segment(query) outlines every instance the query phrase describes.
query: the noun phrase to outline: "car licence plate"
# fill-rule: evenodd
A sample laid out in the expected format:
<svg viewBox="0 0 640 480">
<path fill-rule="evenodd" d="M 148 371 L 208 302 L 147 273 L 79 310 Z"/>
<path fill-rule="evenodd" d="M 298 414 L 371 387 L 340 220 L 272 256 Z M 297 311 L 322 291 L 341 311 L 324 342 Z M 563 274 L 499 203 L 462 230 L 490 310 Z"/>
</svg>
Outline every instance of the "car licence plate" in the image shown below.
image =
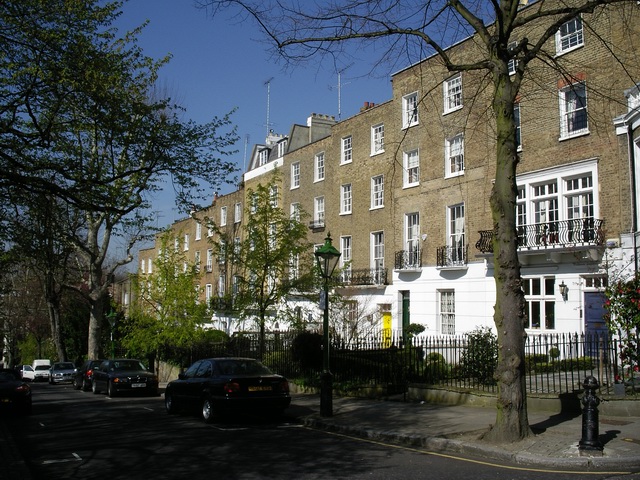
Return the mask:
<svg viewBox="0 0 640 480">
<path fill-rule="evenodd" d="M 248 389 L 248 391 L 252 392 L 259 391 L 270 391 L 273 389 L 269 386 L 249 386 Z"/>
<path fill-rule="evenodd" d="M 146 387 L 146 383 L 132 383 L 131 387 L 134 388 L 142 388 Z"/>
</svg>

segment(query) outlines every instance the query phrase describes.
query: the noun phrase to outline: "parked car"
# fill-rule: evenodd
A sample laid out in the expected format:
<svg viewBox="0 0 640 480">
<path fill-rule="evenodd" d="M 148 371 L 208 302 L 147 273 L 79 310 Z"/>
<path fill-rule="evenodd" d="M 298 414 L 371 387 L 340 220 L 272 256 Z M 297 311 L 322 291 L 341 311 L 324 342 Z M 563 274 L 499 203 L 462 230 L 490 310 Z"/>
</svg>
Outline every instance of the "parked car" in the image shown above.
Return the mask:
<svg viewBox="0 0 640 480">
<path fill-rule="evenodd" d="M 0 369 L 0 408 L 5 409 L 11 409 L 15 412 L 26 415 L 31 413 L 32 409 L 32 396 L 31 387 L 22 379 L 17 371 L 12 369 Z"/>
<path fill-rule="evenodd" d="M 25 381 L 34 381 L 35 377 L 35 372 L 32 366 L 28 365 L 21 365 L 17 368 L 21 378 Z"/>
<path fill-rule="evenodd" d="M 66 382 L 72 383 L 74 378 L 76 369 L 75 365 L 71 362 L 55 362 L 51 367 L 49 371 L 49 375 L 48 380 L 50 384 L 56 384 Z"/>
<path fill-rule="evenodd" d="M 83 391 L 87 391 L 91 390 L 94 369 L 98 367 L 104 360 L 102 358 L 97 360 L 87 360 L 81 367 L 76 370 L 73 383 L 75 389 L 82 389 Z"/>
<path fill-rule="evenodd" d="M 158 395 L 158 380 L 157 376 L 148 370 L 143 363 L 135 359 L 112 359 L 104 360 L 98 367 L 93 370 L 92 392 L 95 394 L 105 391 L 109 397 L 113 397 L 119 394 L 126 393 L 135 393 L 153 395 Z"/>
<path fill-rule="evenodd" d="M 205 422 L 210 423 L 223 412 L 230 411 L 249 413 L 266 412 L 281 414 L 290 404 L 289 384 L 286 378 L 273 372 L 257 360 L 249 358 L 210 358 L 197 361 L 175 380 L 168 383 L 165 392 L 165 406 L 168 413 L 172 414 L 184 408 L 199 411 Z"/>
<path fill-rule="evenodd" d="M 51 367 L 51 361 L 47 359 L 37 359 L 33 361 L 32 367 L 34 370 L 34 381 L 44 381 L 48 380 L 49 376 L 49 371 Z"/>
</svg>

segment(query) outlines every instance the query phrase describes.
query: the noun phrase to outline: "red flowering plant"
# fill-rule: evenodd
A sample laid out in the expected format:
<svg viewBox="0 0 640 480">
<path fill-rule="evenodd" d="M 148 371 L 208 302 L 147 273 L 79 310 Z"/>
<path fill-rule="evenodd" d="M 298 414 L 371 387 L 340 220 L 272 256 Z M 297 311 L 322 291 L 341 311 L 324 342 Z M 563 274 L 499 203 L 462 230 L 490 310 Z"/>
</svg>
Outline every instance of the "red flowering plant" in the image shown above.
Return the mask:
<svg viewBox="0 0 640 480">
<path fill-rule="evenodd" d="M 610 333 L 619 335 L 620 357 L 622 365 L 622 377 L 615 380 L 625 382 L 625 371 L 628 376 L 628 380 L 633 380 L 634 374 L 638 373 L 640 316 L 640 274 L 636 274 L 634 278 L 624 281 L 620 280 L 608 286 L 604 292 L 606 297 L 605 306 L 607 311 L 604 317 L 609 329 Z"/>
</svg>

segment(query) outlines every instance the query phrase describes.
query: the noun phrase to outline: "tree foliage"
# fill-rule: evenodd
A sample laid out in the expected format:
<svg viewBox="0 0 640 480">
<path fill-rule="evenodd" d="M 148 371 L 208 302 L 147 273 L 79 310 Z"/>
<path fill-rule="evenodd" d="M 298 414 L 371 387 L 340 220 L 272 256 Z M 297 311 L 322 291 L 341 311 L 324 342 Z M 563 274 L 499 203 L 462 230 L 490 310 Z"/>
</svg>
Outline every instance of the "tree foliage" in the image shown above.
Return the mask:
<svg viewBox="0 0 640 480">
<path fill-rule="evenodd" d="M 606 310 L 605 319 L 610 332 L 619 337 L 620 347 L 621 352 L 620 357 L 623 366 L 630 372 L 639 365 L 640 353 L 640 274 L 636 274 L 633 278 L 626 280 L 619 280 L 605 288 L 605 306 Z"/>
<path fill-rule="evenodd" d="M 140 274 L 132 277 L 132 292 L 134 300 L 125 324 L 119 329 L 125 333 L 122 342 L 125 348 L 138 355 L 156 354 L 168 347 L 178 350 L 187 348 L 196 342 L 202 325 L 208 320 L 208 306 L 199 300 L 199 285 L 200 273 L 196 265 L 188 261 L 183 251 L 174 248 L 174 239 L 178 232 L 167 231 L 158 237 L 160 244 L 160 254 L 154 261 L 152 271 L 145 274 Z"/>
<path fill-rule="evenodd" d="M 2 25 L 0 71 L 0 197 L 20 214 L 28 207 L 22 200 L 28 196 L 49 197 L 54 204 L 63 206 L 54 221 L 58 225 L 57 238 L 73 247 L 83 269 L 84 284 L 70 284 L 91 303 L 88 342 L 88 356 L 97 359 L 104 315 L 103 306 L 110 280 L 117 269 L 132 260 L 131 248 L 152 230 L 156 219 L 150 208 L 153 196 L 168 184 L 173 185 L 179 207 L 185 212 L 205 196 L 207 187 L 215 189 L 235 171 L 235 166 L 225 160 L 237 138 L 228 114 L 203 125 L 182 118 L 184 110 L 156 88 L 158 71 L 169 59 L 154 60 L 145 56 L 135 42 L 140 28 L 119 38 L 113 26 L 123 2 L 52 0 L 13 0 L 0 3 L 0 21 Z M 122 246 L 118 256 L 107 261 L 116 239 Z"/>
<path fill-rule="evenodd" d="M 237 239 L 221 234 L 220 240 L 216 242 L 218 253 L 226 256 L 236 267 L 234 278 L 235 285 L 232 295 L 233 309 L 241 318 L 253 321 L 260 331 L 260 346 L 264 347 L 265 328 L 267 320 L 290 294 L 297 291 L 306 292 L 309 282 L 313 281 L 311 245 L 307 240 L 307 229 L 301 220 L 305 216 L 304 212 L 298 212 L 298 216 L 286 214 L 281 205 L 279 190 L 280 179 L 277 171 L 268 182 L 247 190 L 246 194 L 249 204 L 245 209 L 242 236 Z"/>
</svg>

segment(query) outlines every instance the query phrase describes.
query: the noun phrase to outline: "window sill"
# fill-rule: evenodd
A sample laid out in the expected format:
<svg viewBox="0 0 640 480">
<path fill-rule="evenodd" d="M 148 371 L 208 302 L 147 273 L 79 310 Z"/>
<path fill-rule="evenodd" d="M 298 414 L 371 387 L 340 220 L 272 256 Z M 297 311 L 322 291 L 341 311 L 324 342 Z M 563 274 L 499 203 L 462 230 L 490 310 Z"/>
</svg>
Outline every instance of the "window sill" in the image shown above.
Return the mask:
<svg viewBox="0 0 640 480">
<path fill-rule="evenodd" d="M 348 161 L 341 161 L 340 163 L 341 167 L 343 165 L 347 165 L 352 163 L 354 161 L 350 160 Z"/>
<path fill-rule="evenodd" d="M 385 151 L 383 150 L 385 149 L 374 152 L 371 152 L 371 157 L 379 155 L 384 153 Z"/>
<path fill-rule="evenodd" d="M 292 186 L 291 185 L 290 190 L 295 190 L 300 188 L 300 186 L 298 185 L 294 185 L 296 186 Z"/>
<path fill-rule="evenodd" d="M 417 126 L 419 125 L 419 121 L 414 122 L 409 124 L 404 124 L 401 129 L 402 130 L 406 130 L 412 127 Z"/>
<path fill-rule="evenodd" d="M 314 184 L 317 183 L 324 181 L 324 178 L 320 178 L 322 179 L 314 179 L 314 183 L 313 181 Z"/>
<path fill-rule="evenodd" d="M 352 213 L 352 211 L 347 211 L 349 212 L 340 212 L 339 215 L 342 216 L 351 215 Z"/>
<path fill-rule="evenodd" d="M 383 209 L 384 207 L 384 205 L 380 205 L 382 206 L 374 206 L 370 207 L 370 211 Z"/>
<path fill-rule="evenodd" d="M 565 50 L 559 51 L 560 52 L 557 51 L 554 58 L 557 58 L 562 56 L 566 54 L 584 47 L 584 41 L 582 44 L 571 47 Z"/>
<path fill-rule="evenodd" d="M 445 179 L 459 177 L 464 175 L 464 170 L 461 171 L 453 173 L 450 173 L 445 175 Z"/>
<path fill-rule="evenodd" d="M 575 132 L 559 137 L 558 141 L 562 142 L 563 141 L 588 135 L 590 134 L 590 131 L 587 129 L 583 130 L 582 130 Z"/>
<path fill-rule="evenodd" d="M 442 115 L 445 116 L 451 113 L 461 110 L 463 107 L 463 105 L 461 105 L 457 107 L 449 110 L 445 110 Z"/>
<path fill-rule="evenodd" d="M 416 187 L 420 185 L 419 181 L 418 183 L 417 181 L 416 183 L 406 184 L 403 185 L 403 189 L 408 189 Z"/>
</svg>

